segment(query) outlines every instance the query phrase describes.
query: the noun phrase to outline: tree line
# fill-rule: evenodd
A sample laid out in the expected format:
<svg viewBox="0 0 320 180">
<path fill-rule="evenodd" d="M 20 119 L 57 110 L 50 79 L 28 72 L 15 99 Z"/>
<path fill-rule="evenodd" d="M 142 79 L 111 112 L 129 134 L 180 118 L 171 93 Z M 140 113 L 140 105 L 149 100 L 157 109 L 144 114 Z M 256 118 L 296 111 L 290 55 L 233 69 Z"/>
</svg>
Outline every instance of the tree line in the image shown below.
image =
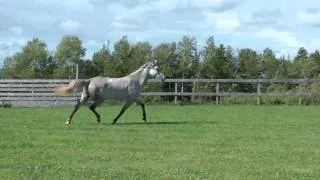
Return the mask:
<svg viewBox="0 0 320 180">
<path fill-rule="evenodd" d="M 285 56 L 277 57 L 271 48 L 265 48 L 261 54 L 253 49 L 245 48 L 234 50 L 230 45 L 216 44 L 213 35 L 206 40 L 205 46 L 199 49 L 197 41 L 194 37 L 184 36 L 179 42 L 163 42 L 152 48 L 150 43 L 146 41 L 134 43 L 130 43 L 126 35 L 124 36 L 114 44 L 113 50 L 109 48 L 109 44 L 102 44 L 100 49 L 93 53 L 92 59 L 84 59 L 86 50 L 83 46 L 80 38 L 76 36 L 64 36 L 56 48 L 54 52 L 49 51 L 46 43 L 38 38 L 34 38 L 26 43 L 21 51 L 5 58 L 2 73 L 3 78 L 27 79 L 36 78 L 44 79 L 59 78 L 63 79 L 67 78 L 75 78 L 75 64 L 79 65 L 79 78 L 86 78 L 100 75 L 114 77 L 124 76 L 135 70 L 142 64 L 153 59 L 158 59 L 162 70 L 168 78 L 214 78 L 218 79 L 223 78 L 227 79 L 232 78 L 266 78 L 270 79 L 277 78 L 315 78 L 319 77 L 320 69 L 320 52 L 317 50 L 310 53 L 303 47 L 299 48 L 295 57 L 291 58 Z"/>
<path fill-rule="evenodd" d="M 243 48 L 235 50 L 232 46 L 223 44 L 216 44 L 215 40 L 213 36 L 208 37 L 203 47 L 199 47 L 197 39 L 193 37 L 183 36 L 180 41 L 174 42 L 163 42 L 153 47 L 148 41 L 142 41 L 134 43 L 130 43 L 127 36 L 122 36 L 114 45 L 112 50 L 108 44 L 102 44 L 100 49 L 97 50 L 90 59 L 85 59 L 86 50 L 81 40 L 78 36 L 68 35 L 62 37 L 59 43 L 54 51 L 49 51 L 46 42 L 38 38 L 34 38 L 28 41 L 22 49 L 11 56 L 6 57 L 4 63 L 1 73 L 4 79 L 75 79 L 75 65 L 78 64 L 79 70 L 79 78 L 88 78 L 99 75 L 113 77 L 119 77 L 124 76 L 130 73 L 146 62 L 156 59 L 159 61 L 162 72 L 169 78 L 204 78 L 227 79 L 237 78 L 238 79 L 255 79 L 260 78 L 275 79 L 308 78 L 320 78 L 320 52 L 317 50 L 313 52 L 308 52 L 306 48 L 300 47 L 294 57 L 284 56 L 276 57 L 275 53 L 271 48 L 267 47 L 260 53 L 253 49 L 247 48 Z M 256 87 L 249 84 L 241 84 L 234 86 L 221 86 L 221 91 L 231 91 L 252 92 L 256 92 Z M 288 85 L 272 85 L 263 87 L 265 91 L 282 91 L 295 90 L 296 87 Z M 173 86 L 167 85 L 159 87 L 164 91 L 172 91 Z M 213 85 L 208 85 L 197 88 L 201 88 L 214 91 Z M 184 91 L 189 91 L 196 87 L 190 86 L 186 86 Z"/>
</svg>

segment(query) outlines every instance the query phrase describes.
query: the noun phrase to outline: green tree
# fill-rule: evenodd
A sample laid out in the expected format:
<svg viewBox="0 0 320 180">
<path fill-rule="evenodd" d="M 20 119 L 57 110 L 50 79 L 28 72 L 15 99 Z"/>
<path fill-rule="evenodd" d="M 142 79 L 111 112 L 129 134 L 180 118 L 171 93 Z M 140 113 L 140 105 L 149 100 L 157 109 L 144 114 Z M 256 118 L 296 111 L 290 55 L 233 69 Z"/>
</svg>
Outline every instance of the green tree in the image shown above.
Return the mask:
<svg viewBox="0 0 320 180">
<path fill-rule="evenodd" d="M 311 63 L 309 63 L 309 76 L 314 77 L 312 78 L 319 77 L 320 71 L 320 54 L 319 50 L 314 51 L 316 52 L 311 53 L 309 57 L 309 61 L 311 61 Z"/>
<path fill-rule="evenodd" d="M 73 36 L 69 35 L 67 36 L 63 36 L 60 42 L 57 47 L 54 57 L 55 63 L 56 63 L 58 68 L 54 69 L 54 77 L 57 78 L 75 78 L 75 72 L 74 74 L 75 65 L 80 63 L 82 57 L 84 57 L 85 53 L 85 48 L 82 47 L 82 42 L 78 36 Z"/>
<path fill-rule="evenodd" d="M 153 49 L 153 57 L 158 60 L 161 65 L 161 71 L 166 74 L 166 77 L 169 78 L 176 78 L 178 74 L 177 73 L 178 63 L 177 58 L 176 43 L 172 42 L 174 43 L 162 43 L 157 46 Z"/>
<path fill-rule="evenodd" d="M 8 79 L 15 79 L 19 78 L 18 74 L 16 74 L 17 68 L 16 69 L 17 59 L 17 54 L 19 53 L 15 53 L 11 58 L 10 56 L 5 58 L 3 68 L 3 78 Z"/>
<path fill-rule="evenodd" d="M 280 63 L 277 59 L 274 53 L 271 49 L 267 48 L 263 50 L 262 59 L 261 58 L 262 64 L 262 70 L 261 70 L 263 74 L 264 74 L 267 79 L 271 79 L 275 77 Z"/>
<path fill-rule="evenodd" d="M 231 57 L 229 57 L 227 58 L 226 54 L 226 50 L 224 46 L 225 45 L 220 44 L 218 48 L 216 48 L 216 51 L 215 56 L 216 54 L 215 60 L 214 67 L 215 65 L 216 74 L 216 78 L 220 78 L 224 79 L 231 78 L 232 74 L 232 61 Z M 227 55 L 230 56 L 230 54 Z M 228 53 L 230 53 L 229 51 Z"/>
<path fill-rule="evenodd" d="M 289 70 L 289 78 L 304 78 L 306 77 L 308 73 L 306 71 L 308 57 L 308 53 L 306 49 L 304 47 L 300 47 L 298 51 L 296 56 L 295 57 L 293 61 L 293 63 Z"/>
<path fill-rule="evenodd" d="M 127 36 L 123 36 L 121 39 L 114 44 L 114 51 L 112 52 L 113 60 L 113 67 L 115 71 L 112 72 L 114 73 L 113 75 L 117 77 L 125 76 L 126 75 L 130 73 L 130 61 L 131 57 L 130 54 L 131 50 L 131 46 L 127 38 Z"/>
<path fill-rule="evenodd" d="M 201 71 L 202 77 L 207 78 L 214 78 L 218 79 L 231 78 L 233 77 L 234 69 L 234 60 L 232 47 L 230 46 L 225 47 L 222 43 L 217 47 L 215 46 L 214 39 L 213 37 L 209 37 L 206 42 L 206 46 L 205 46 L 203 51 L 202 52 L 203 59 Z"/>
<path fill-rule="evenodd" d="M 178 64 L 177 55 L 178 57 L 177 50 L 177 46 L 175 42 L 171 42 L 173 43 L 162 43 L 156 46 L 153 50 L 153 57 L 158 60 L 160 65 L 161 71 L 162 72 L 166 75 L 166 78 L 177 78 L 178 74 Z M 175 87 L 173 83 L 163 83 L 162 86 L 162 91 L 167 92 L 173 92 Z M 174 96 L 166 96 L 160 98 L 164 100 L 165 101 L 169 101 L 173 100 Z"/>
<path fill-rule="evenodd" d="M 294 57 L 294 61 L 305 60 L 308 58 L 308 51 L 303 47 L 299 48 L 299 49 L 295 58 Z"/>
<path fill-rule="evenodd" d="M 84 79 L 89 78 L 99 75 L 95 65 L 94 66 L 92 61 L 87 59 L 88 60 L 83 60 L 79 62 L 78 67 L 79 65 L 79 77 L 77 78 Z"/>
<path fill-rule="evenodd" d="M 243 49 L 239 49 L 238 56 L 236 62 L 237 70 L 235 78 L 246 79 L 255 79 L 260 78 L 261 72 L 260 73 L 261 67 L 261 60 L 260 62 L 261 57 L 257 52 L 251 49 L 247 48 Z M 242 92 L 256 92 L 256 87 L 254 84 L 250 83 L 242 83 L 233 87 L 234 92 L 235 91 Z"/>
<path fill-rule="evenodd" d="M 203 58 L 201 69 L 201 76 L 205 78 L 214 78 L 217 70 L 216 70 L 214 65 L 215 63 L 215 43 L 213 35 L 206 40 L 206 44 L 203 51 L 202 50 L 201 54 Z"/>
<path fill-rule="evenodd" d="M 51 79 L 53 77 L 53 73 L 56 66 L 55 61 L 54 63 L 53 56 L 51 55 L 49 55 L 47 59 L 44 60 L 46 61 L 40 61 L 38 65 L 39 68 L 37 70 L 39 78 L 40 77 L 44 79 Z"/>
<path fill-rule="evenodd" d="M 231 46 L 229 45 L 228 45 L 225 50 L 225 57 L 226 63 L 225 61 L 226 74 L 229 76 L 226 78 L 234 78 L 236 70 L 235 61 L 237 59 L 235 59 L 233 50 Z"/>
<path fill-rule="evenodd" d="M 110 73 L 110 69 L 112 72 L 112 68 L 107 69 L 108 65 L 107 64 L 113 62 L 110 62 L 112 59 L 110 50 L 109 50 L 105 44 L 103 44 L 102 48 L 98 51 L 93 54 L 92 61 L 92 65 L 95 72 L 95 76 L 98 75 L 113 75 L 111 74 Z"/>
<path fill-rule="evenodd" d="M 287 79 L 289 76 L 289 69 L 292 64 L 291 63 L 289 60 L 285 60 L 287 59 L 283 56 L 282 56 L 279 61 L 279 65 L 277 69 L 277 71 L 275 75 L 275 78 L 278 79 Z"/>
<path fill-rule="evenodd" d="M 51 56 L 49 56 L 49 52 L 47 46 L 45 42 L 37 38 L 33 38 L 32 40 L 28 41 L 26 45 L 23 47 L 21 52 L 17 52 L 11 57 L 6 57 L 4 64 L 4 78 L 23 78 L 27 79 L 34 78 L 50 78 L 52 73 L 51 68 L 53 66 Z"/>
<path fill-rule="evenodd" d="M 184 36 L 180 42 L 179 42 L 177 47 L 178 61 L 179 68 L 177 70 L 180 77 L 185 78 L 193 78 L 197 76 L 197 70 L 199 66 L 199 54 L 197 48 L 197 42 L 195 38 L 193 37 Z"/>
<path fill-rule="evenodd" d="M 207 43 L 208 43 L 205 49 L 206 54 L 204 54 L 203 67 L 203 76 L 207 78 L 214 78 L 218 79 L 231 78 L 232 76 L 233 71 L 232 64 L 232 48 L 231 50 L 229 46 L 227 52 L 224 46 L 225 45 L 220 44 L 219 47 L 214 48 L 214 46 L 212 46 L 212 39 L 209 39 Z"/>
<path fill-rule="evenodd" d="M 302 75 L 301 77 L 306 78 L 316 78 L 319 71 L 319 67 L 317 63 L 314 60 L 313 62 L 310 58 L 310 60 L 308 60 L 303 64 Z"/>
<path fill-rule="evenodd" d="M 130 52 L 130 61 L 129 72 L 133 72 L 134 71 L 143 64 L 147 62 L 152 60 L 152 46 L 147 42 L 137 42 L 137 43 L 132 45 Z"/>
<path fill-rule="evenodd" d="M 238 54 L 238 73 L 238 77 L 245 78 L 259 78 L 260 74 L 259 69 L 260 59 L 259 54 L 255 51 L 251 49 L 247 48 L 243 49 L 240 49 L 239 53 Z"/>
</svg>

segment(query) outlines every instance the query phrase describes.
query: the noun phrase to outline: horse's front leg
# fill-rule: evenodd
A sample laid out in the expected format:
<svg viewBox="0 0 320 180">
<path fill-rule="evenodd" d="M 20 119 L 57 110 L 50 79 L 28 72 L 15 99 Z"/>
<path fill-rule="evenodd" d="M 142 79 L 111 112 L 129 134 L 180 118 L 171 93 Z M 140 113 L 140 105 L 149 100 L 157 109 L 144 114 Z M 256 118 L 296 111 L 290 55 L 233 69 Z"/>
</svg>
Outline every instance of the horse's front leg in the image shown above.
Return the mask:
<svg viewBox="0 0 320 180">
<path fill-rule="evenodd" d="M 115 124 L 117 121 L 121 116 L 127 109 L 128 108 L 132 105 L 133 102 L 131 101 L 127 101 L 122 108 L 120 112 L 115 119 L 114 119 L 112 124 Z"/>
<path fill-rule="evenodd" d="M 143 102 L 139 99 L 136 99 L 135 101 L 137 105 L 139 105 L 142 109 L 143 116 L 142 121 L 143 119 L 146 123 L 146 117 L 145 106 Z"/>
</svg>

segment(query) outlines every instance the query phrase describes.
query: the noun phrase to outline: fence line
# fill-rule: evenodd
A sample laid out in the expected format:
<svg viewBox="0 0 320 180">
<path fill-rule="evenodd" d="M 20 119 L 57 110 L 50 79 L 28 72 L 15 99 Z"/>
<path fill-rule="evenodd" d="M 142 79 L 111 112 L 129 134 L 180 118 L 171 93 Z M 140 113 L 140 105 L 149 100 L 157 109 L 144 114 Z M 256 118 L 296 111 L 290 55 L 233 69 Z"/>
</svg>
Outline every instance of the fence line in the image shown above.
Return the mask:
<svg viewBox="0 0 320 180">
<path fill-rule="evenodd" d="M 266 96 L 272 96 L 276 97 L 287 96 L 294 96 L 299 97 L 299 105 L 302 101 L 302 97 L 309 96 L 320 96 L 320 93 L 312 93 L 302 92 L 302 86 L 309 84 L 320 84 L 320 80 L 316 79 L 167 79 L 163 82 L 151 78 L 147 83 L 174 83 L 174 92 L 142 92 L 141 96 L 174 96 L 174 103 L 177 104 L 178 98 L 180 96 L 191 96 L 193 100 L 195 96 L 216 96 L 215 103 L 219 105 L 219 97 L 232 96 L 248 97 L 249 96 L 257 98 L 257 105 L 260 105 L 260 98 Z M 44 106 L 70 105 L 74 105 L 75 102 L 80 94 L 73 93 L 65 96 L 58 96 L 54 94 L 54 88 L 60 84 L 67 84 L 70 80 L 62 79 L 4 79 L 0 81 L 0 103 L 9 103 L 15 106 L 25 107 Z M 261 86 L 265 83 L 276 83 L 295 84 L 299 85 L 299 92 L 267 92 L 265 93 L 261 92 Z M 221 83 L 230 83 L 237 84 L 246 83 L 255 84 L 257 91 L 253 93 L 237 92 L 221 92 L 220 87 Z M 195 87 L 197 83 L 209 83 L 215 86 L 215 89 L 212 89 L 212 92 L 196 92 L 194 87 Z M 182 85 L 188 83 L 192 83 L 191 92 L 185 92 Z M 178 92 L 178 83 L 181 83 L 181 90 Z"/>
</svg>

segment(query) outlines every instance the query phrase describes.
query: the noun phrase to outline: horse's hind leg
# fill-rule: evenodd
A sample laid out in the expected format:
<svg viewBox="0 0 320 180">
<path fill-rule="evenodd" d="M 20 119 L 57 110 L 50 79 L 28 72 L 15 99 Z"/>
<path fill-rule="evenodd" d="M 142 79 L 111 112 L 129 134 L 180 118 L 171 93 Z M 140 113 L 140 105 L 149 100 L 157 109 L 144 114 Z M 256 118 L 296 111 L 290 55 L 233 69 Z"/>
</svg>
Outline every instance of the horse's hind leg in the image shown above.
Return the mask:
<svg viewBox="0 0 320 180">
<path fill-rule="evenodd" d="M 66 125 L 70 124 L 72 119 L 74 115 L 78 110 L 83 103 L 84 102 L 80 100 L 79 99 L 77 103 L 74 107 L 74 110 L 73 111 L 70 115 L 68 119 L 65 124 L 68 124 Z"/>
<path fill-rule="evenodd" d="M 132 105 L 132 102 L 131 101 L 127 101 L 122 108 L 120 112 L 115 119 L 114 119 L 112 124 L 115 124 L 117 121 L 126 110 L 128 108 Z"/>
<path fill-rule="evenodd" d="M 94 102 L 93 104 L 89 106 L 89 108 L 95 115 L 97 119 L 97 122 L 100 123 L 100 114 L 97 112 L 96 112 L 95 108 L 102 103 L 97 102 Z"/>
<path fill-rule="evenodd" d="M 145 106 L 143 102 L 139 99 L 135 99 L 137 100 L 135 101 L 137 105 L 138 104 L 142 109 L 143 116 L 142 120 L 146 121 L 146 117 Z"/>
<path fill-rule="evenodd" d="M 83 91 L 85 92 L 82 92 L 81 99 L 77 101 L 77 103 L 74 107 L 74 109 L 72 113 L 70 115 L 68 119 L 65 124 L 69 125 L 70 124 L 73 117 L 76 112 L 77 112 L 81 105 L 85 104 L 87 101 L 89 97 L 88 98 L 87 92 Z"/>
</svg>

